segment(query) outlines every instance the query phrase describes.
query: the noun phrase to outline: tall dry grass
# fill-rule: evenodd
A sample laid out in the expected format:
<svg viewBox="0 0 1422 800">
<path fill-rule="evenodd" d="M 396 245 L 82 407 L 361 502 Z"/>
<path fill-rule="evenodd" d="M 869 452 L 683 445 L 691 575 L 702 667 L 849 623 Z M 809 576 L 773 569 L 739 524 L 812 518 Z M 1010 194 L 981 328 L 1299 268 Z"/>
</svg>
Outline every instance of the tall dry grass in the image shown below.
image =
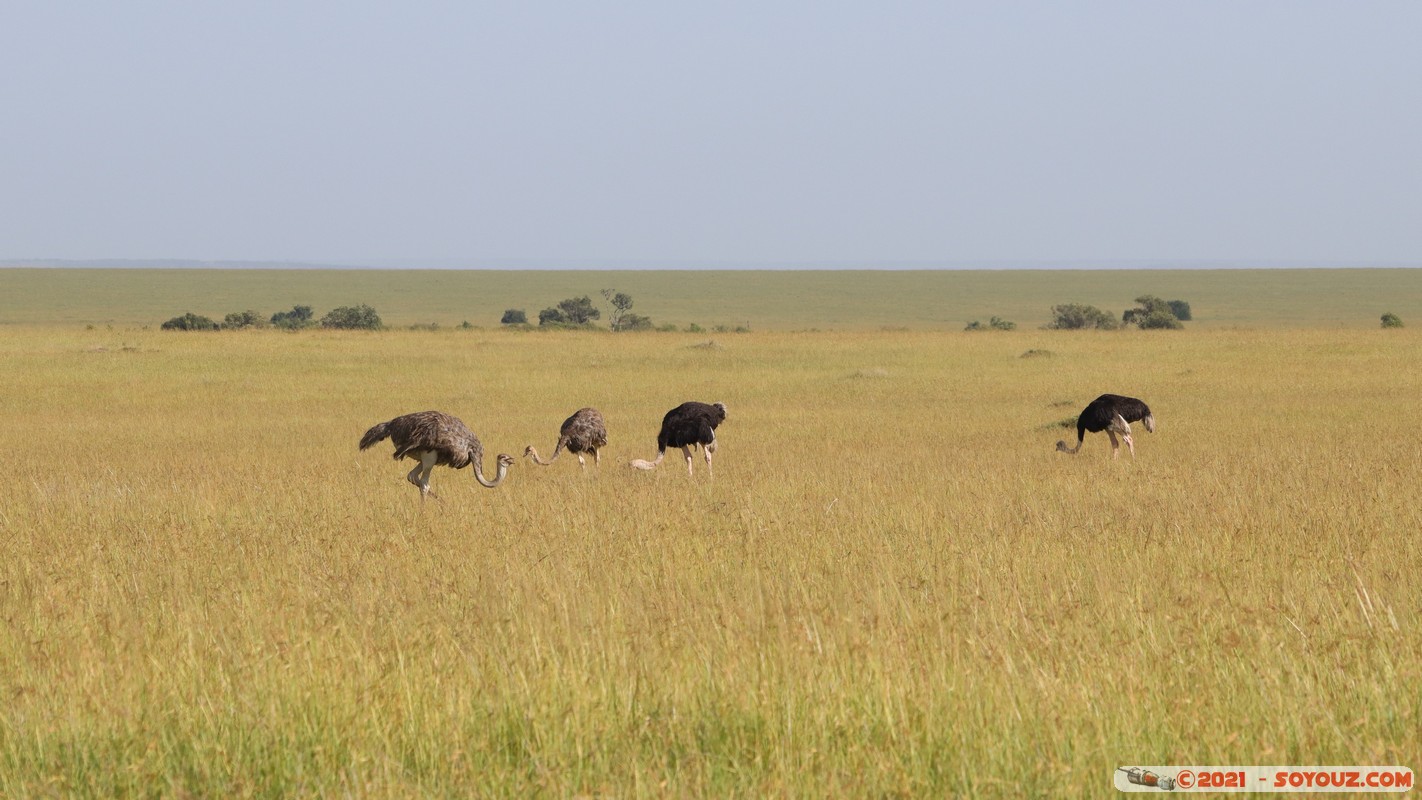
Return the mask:
<svg viewBox="0 0 1422 800">
<path fill-rule="evenodd" d="M 13 328 L 0 339 L 0 420 L 0 795 L 715 795 L 1101 795 L 1115 767 L 1135 763 L 1412 764 L 1422 750 L 1422 548 L 1419 336 L 1411 331 L 787 334 L 705 335 L 516 335 L 502 332 L 177 334 Z M 552 447 L 559 421 L 582 404 L 602 409 L 613 437 L 600 469 L 519 464 L 499 490 L 480 489 L 467 471 L 435 470 L 441 502 L 422 505 L 388 450 L 356 451 L 366 426 L 408 411 L 439 407 L 463 417 L 493 453 Z M 1063 421 L 1102 390 L 1141 395 L 1157 412 L 1159 432 L 1137 435 L 1137 458 L 1112 462 L 1099 434 L 1075 458 L 1052 451 Z M 652 474 L 620 465 L 651 454 L 661 413 L 687 398 L 728 403 L 713 480 L 699 458 L 690 479 L 675 452 Z"/>
</svg>

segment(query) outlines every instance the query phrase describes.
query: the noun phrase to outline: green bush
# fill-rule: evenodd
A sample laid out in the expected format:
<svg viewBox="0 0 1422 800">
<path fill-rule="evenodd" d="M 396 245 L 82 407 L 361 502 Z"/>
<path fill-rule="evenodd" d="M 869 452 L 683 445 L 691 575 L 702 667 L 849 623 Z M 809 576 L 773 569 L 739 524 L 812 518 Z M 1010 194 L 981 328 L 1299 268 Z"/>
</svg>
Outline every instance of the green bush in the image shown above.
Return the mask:
<svg viewBox="0 0 1422 800">
<path fill-rule="evenodd" d="M 311 306 L 297 305 L 290 311 L 277 312 L 270 319 L 271 324 L 276 327 L 291 330 L 315 326 L 314 314 Z"/>
<path fill-rule="evenodd" d="M 501 324 L 509 325 L 510 324 L 528 324 L 526 312 L 522 309 L 507 309 L 500 320 Z"/>
<path fill-rule="evenodd" d="M 352 329 L 377 330 L 383 328 L 383 323 L 374 309 L 368 305 L 362 304 L 357 306 L 345 306 L 334 309 L 321 319 L 320 324 L 323 328 L 336 329 Z"/>
<path fill-rule="evenodd" d="M 268 325 L 267 318 L 252 310 L 240 312 L 227 313 L 221 328 L 228 329 L 261 328 Z"/>
<path fill-rule="evenodd" d="M 1395 313 L 1389 312 L 1382 315 L 1381 320 L 1381 328 L 1400 328 L 1404 327 L 1402 320 Z"/>
<path fill-rule="evenodd" d="M 1192 314 L 1190 306 L 1187 301 L 1179 300 L 1171 300 L 1167 302 L 1170 310 L 1179 321 L 1192 321 Z"/>
<path fill-rule="evenodd" d="M 1119 326 L 1113 315 L 1090 305 L 1080 304 L 1064 304 L 1052 307 L 1053 320 L 1044 328 L 1059 330 L 1101 329 L 1106 330 L 1116 330 Z"/>
<path fill-rule="evenodd" d="M 1143 329 L 1183 329 L 1183 324 L 1175 316 L 1167 311 L 1156 311 L 1142 316 L 1138 315 L 1134 320 L 1134 324 Z"/>
<path fill-rule="evenodd" d="M 1013 330 L 1017 328 L 1016 323 L 1008 321 L 996 316 L 992 316 L 987 326 L 977 320 L 972 321 L 965 327 L 964 331 L 1001 330 Z"/>
<path fill-rule="evenodd" d="M 1123 315 L 1122 322 L 1126 325 L 1134 324 L 1143 329 L 1179 329 L 1183 326 L 1172 310 L 1170 303 L 1152 295 L 1145 295 L 1135 299 L 1141 305 L 1136 308 L 1127 310 Z"/>
<path fill-rule="evenodd" d="M 220 325 L 210 318 L 188 312 L 181 316 L 172 318 L 161 325 L 161 330 L 179 330 L 188 331 L 199 330 L 203 331 L 210 330 L 215 331 L 220 329 Z"/>
<path fill-rule="evenodd" d="M 617 326 L 614 330 L 621 331 L 638 331 L 649 330 L 653 328 L 653 324 L 649 317 L 641 315 L 629 313 L 625 313 L 620 316 Z"/>
</svg>

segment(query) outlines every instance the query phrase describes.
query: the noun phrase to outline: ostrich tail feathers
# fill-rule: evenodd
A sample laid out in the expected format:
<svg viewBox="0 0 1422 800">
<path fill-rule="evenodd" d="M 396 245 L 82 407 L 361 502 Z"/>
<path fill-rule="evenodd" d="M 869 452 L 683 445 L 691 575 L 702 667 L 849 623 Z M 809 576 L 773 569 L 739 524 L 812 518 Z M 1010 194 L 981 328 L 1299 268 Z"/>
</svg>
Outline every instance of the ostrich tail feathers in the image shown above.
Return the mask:
<svg viewBox="0 0 1422 800">
<path fill-rule="evenodd" d="M 362 437 L 359 444 L 359 449 L 363 450 L 368 448 L 387 438 L 389 434 L 388 430 L 389 426 L 389 422 L 382 422 L 370 428 Z"/>
</svg>

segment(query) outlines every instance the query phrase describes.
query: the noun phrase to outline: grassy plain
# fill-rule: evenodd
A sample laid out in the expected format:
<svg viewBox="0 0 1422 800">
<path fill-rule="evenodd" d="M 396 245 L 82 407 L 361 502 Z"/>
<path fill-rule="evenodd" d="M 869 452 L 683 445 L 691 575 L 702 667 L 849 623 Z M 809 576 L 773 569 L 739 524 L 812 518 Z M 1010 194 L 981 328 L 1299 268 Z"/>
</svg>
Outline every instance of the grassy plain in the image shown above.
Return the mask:
<svg viewBox="0 0 1422 800">
<path fill-rule="evenodd" d="M 1201 330 L 1115 333 L 878 331 L 720 335 L 419 331 L 187 334 L 105 327 L 8 325 L 0 333 L 5 444 L 0 459 L 0 795 L 409 796 L 1103 796 L 1117 766 L 1144 764 L 1422 764 L 1422 435 L 1422 336 L 1414 330 Z M 356 451 L 369 424 L 424 407 L 456 412 L 482 436 L 488 454 L 551 448 L 559 421 L 582 404 L 603 409 L 613 438 L 600 470 L 517 465 L 503 488 L 482 490 L 467 471 L 435 470 L 443 503 L 424 507 L 387 450 Z M 714 479 L 670 463 L 648 474 L 621 465 L 650 455 L 662 412 L 690 398 L 728 403 Z M 1138 436 L 1137 458 L 1113 462 L 1099 434 L 1075 458 L 1053 452 L 1059 422 L 1108 389 L 1146 398 L 1161 426 Z"/>
<path fill-rule="evenodd" d="M 297 304 L 311 305 L 319 315 L 335 307 L 365 303 L 375 307 L 387 324 L 497 327 L 504 309 L 521 308 L 536 322 L 538 311 L 568 297 L 587 295 L 602 303 L 598 291 L 613 287 L 634 297 L 634 311 L 660 324 L 747 327 L 757 330 L 874 330 L 884 327 L 958 331 L 971 321 L 999 316 L 1034 329 L 1050 321 L 1052 305 L 1088 303 L 1119 315 L 1144 293 L 1191 302 L 1196 328 L 1243 327 L 1314 327 L 1377 328 L 1381 314 L 1392 311 L 1405 320 L 1422 320 L 1422 269 L 1236 270 L 986 271 L 481 271 L 73 269 L 0 269 L 0 324 L 104 324 L 157 327 L 165 320 L 190 312 L 221 320 L 226 314 L 251 309 L 268 316 Z"/>
</svg>

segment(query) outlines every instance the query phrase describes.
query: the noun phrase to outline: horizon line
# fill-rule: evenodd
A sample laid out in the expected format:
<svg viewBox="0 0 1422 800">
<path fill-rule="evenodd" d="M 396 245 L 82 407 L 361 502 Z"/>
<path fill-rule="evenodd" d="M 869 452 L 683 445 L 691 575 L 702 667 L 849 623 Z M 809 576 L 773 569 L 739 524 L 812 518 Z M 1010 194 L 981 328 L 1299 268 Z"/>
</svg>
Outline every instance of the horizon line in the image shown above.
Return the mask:
<svg viewBox="0 0 1422 800">
<path fill-rule="evenodd" d="M 355 263 L 288 260 L 221 259 L 217 260 L 170 258 L 140 259 L 126 258 L 74 259 L 33 258 L 0 260 L 0 268 L 69 269 L 207 269 L 519 271 L 903 271 L 1104 270 L 1313 269 L 1422 269 L 1422 261 L 1401 261 L 1269 259 L 1061 259 L 905 260 L 765 261 L 669 260 L 637 259 L 373 259 Z"/>
</svg>

